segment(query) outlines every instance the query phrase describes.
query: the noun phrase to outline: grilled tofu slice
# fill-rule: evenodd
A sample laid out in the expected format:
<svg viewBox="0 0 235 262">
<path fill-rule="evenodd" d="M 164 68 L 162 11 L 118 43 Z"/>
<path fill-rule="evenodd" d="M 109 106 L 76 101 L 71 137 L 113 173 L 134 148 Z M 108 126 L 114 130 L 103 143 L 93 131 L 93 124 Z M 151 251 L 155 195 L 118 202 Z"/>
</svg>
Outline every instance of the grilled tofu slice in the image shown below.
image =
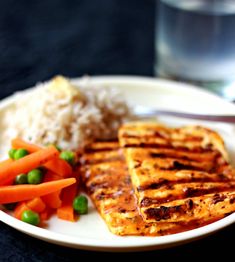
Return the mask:
<svg viewBox="0 0 235 262">
<path fill-rule="evenodd" d="M 134 190 L 140 214 L 145 222 L 184 222 L 189 223 L 195 220 L 202 220 L 206 221 L 210 218 L 216 220 L 235 211 L 235 171 L 228 162 L 228 156 L 222 139 L 219 134 L 209 129 L 199 126 L 187 126 L 179 128 L 171 128 L 155 123 L 140 122 L 125 124 L 119 131 L 119 137 L 120 145 L 125 149 L 125 156 Z"/>
<path fill-rule="evenodd" d="M 160 223 L 156 222 L 152 223 L 146 223 L 142 218 L 138 211 L 130 177 L 128 173 L 128 169 L 125 163 L 122 152 L 119 148 L 118 142 L 96 142 L 89 146 L 83 156 L 82 175 L 86 189 L 95 206 L 106 223 L 111 232 L 118 235 L 131 235 L 154 236 L 170 234 L 184 231 L 204 225 L 212 221 L 211 219 L 198 221 L 193 221 L 187 224 L 183 222 L 179 223 Z"/>
</svg>

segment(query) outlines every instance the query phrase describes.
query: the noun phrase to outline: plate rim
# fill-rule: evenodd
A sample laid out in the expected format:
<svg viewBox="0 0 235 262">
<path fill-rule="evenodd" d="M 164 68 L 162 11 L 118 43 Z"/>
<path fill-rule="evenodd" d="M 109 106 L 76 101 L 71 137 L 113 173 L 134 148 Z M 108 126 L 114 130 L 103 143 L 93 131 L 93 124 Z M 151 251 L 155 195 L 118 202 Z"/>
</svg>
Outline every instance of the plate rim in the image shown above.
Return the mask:
<svg viewBox="0 0 235 262">
<path fill-rule="evenodd" d="M 174 245 L 191 241 L 198 239 L 222 229 L 234 223 L 235 221 L 235 213 L 228 216 L 208 225 L 195 229 L 171 235 L 154 237 L 141 237 L 142 242 L 133 244 L 129 241 L 128 246 L 124 240 L 124 244 L 118 243 L 109 243 L 101 244 L 99 239 L 84 238 L 73 236 L 51 231 L 47 229 L 36 227 L 23 222 L 0 210 L 0 221 L 20 231 L 33 237 L 41 239 L 45 241 L 64 246 L 66 246 L 88 250 L 105 251 L 132 251 L 137 249 L 140 250 L 159 249 Z M 161 84 L 170 87 L 176 87 L 182 89 L 182 91 L 191 92 L 195 92 L 199 95 L 206 95 L 211 98 L 222 102 L 230 106 L 235 111 L 235 105 L 215 94 L 191 84 L 158 78 L 145 76 L 111 75 L 105 76 L 102 75 L 98 76 L 89 76 L 91 82 L 97 83 L 99 84 L 113 82 L 133 85 L 137 83 L 142 84 L 147 82 L 154 85 Z M 27 94 L 36 87 L 34 86 L 13 94 L 1 100 L 0 101 L 0 109 L 2 109 L 13 102 L 19 94 Z M 77 82 L 81 81 L 83 77 L 78 77 L 69 79 L 73 82 Z M 79 239 L 84 240 L 84 243 L 77 241 Z M 154 239 L 161 240 L 155 242 Z M 124 238 L 132 238 L 128 236 Z M 143 238 L 149 240 L 143 240 Z"/>
</svg>

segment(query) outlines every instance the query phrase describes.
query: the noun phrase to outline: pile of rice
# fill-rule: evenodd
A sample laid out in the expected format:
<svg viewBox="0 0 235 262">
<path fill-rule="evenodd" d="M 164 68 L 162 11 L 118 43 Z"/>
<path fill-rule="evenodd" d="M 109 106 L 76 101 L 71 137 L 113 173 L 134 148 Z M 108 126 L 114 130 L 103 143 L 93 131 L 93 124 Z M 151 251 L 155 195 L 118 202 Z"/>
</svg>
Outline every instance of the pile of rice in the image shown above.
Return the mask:
<svg viewBox="0 0 235 262">
<path fill-rule="evenodd" d="M 18 97 L 14 106 L 6 111 L 2 119 L 4 141 L 9 141 L 13 138 L 20 137 L 26 140 L 40 145 L 55 144 L 64 149 L 75 150 L 82 147 L 96 139 L 111 139 L 116 137 L 119 126 L 132 118 L 128 104 L 118 90 L 113 87 L 104 87 L 91 85 L 88 79 L 83 80 L 78 88 L 73 85 L 70 80 L 58 75 L 50 81 L 38 84 L 34 89 L 26 94 L 23 92 L 17 93 Z"/>
</svg>

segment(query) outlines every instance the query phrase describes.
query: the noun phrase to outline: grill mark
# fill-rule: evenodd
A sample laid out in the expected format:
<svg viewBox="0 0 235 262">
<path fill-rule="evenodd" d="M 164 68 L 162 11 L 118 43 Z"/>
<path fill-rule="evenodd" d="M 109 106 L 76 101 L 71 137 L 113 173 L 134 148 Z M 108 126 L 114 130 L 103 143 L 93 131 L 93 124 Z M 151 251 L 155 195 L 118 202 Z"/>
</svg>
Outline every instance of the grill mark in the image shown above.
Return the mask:
<svg viewBox="0 0 235 262">
<path fill-rule="evenodd" d="M 231 197 L 229 201 L 230 204 L 233 204 L 235 201 L 235 197 Z"/>
<path fill-rule="evenodd" d="M 176 206 L 167 207 L 165 206 L 161 206 L 157 208 L 150 208 L 146 210 L 145 209 L 146 216 L 147 214 L 147 219 L 153 219 L 157 221 L 163 220 L 167 220 L 171 218 L 173 214 L 184 214 L 186 210 L 187 210 L 186 205 L 178 205 Z"/>
<path fill-rule="evenodd" d="M 80 163 L 83 165 L 91 165 L 103 163 L 115 161 L 120 161 L 124 160 L 124 157 L 122 156 L 118 156 L 114 157 L 99 159 L 94 159 L 90 158 L 90 159 L 81 158 Z"/>
<path fill-rule="evenodd" d="M 159 153 L 150 152 L 149 154 L 149 158 L 161 158 L 163 159 L 172 158 L 172 157 L 176 159 L 177 160 L 185 160 L 197 162 L 201 163 L 204 160 L 202 156 L 201 156 L 197 158 L 194 156 L 196 155 L 192 156 L 182 155 L 176 154 L 176 153 L 174 150 L 173 152 Z M 221 157 L 221 153 L 220 155 L 219 152 L 217 154 L 211 155 L 211 157 L 210 161 L 215 161 L 216 159 Z M 205 161 L 209 161 L 207 159 L 207 157 Z"/>
<path fill-rule="evenodd" d="M 210 147 L 206 148 L 198 147 L 190 148 L 179 146 L 174 146 L 170 144 L 164 145 L 166 144 L 148 143 L 140 142 L 142 143 L 130 144 L 124 144 L 123 147 L 126 148 L 146 148 L 150 149 L 154 148 L 163 149 L 173 149 L 179 151 L 179 150 L 184 152 L 199 153 L 211 153 L 215 151 Z"/>
<path fill-rule="evenodd" d="M 87 154 L 99 152 L 110 151 L 115 151 L 119 148 L 118 144 L 117 147 L 114 147 L 113 145 L 109 147 L 95 148 L 91 148 L 93 147 L 89 148 L 89 147 L 84 149 L 84 153 Z"/>
<path fill-rule="evenodd" d="M 119 143 L 117 139 L 112 139 L 104 141 L 100 140 L 101 141 L 97 140 L 97 141 L 92 143 L 88 145 L 84 148 L 82 153 L 84 154 L 89 153 L 104 151 L 111 151 L 116 150 L 120 148 Z"/>
<path fill-rule="evenodd" d="M 176 159 L 171 164 L 169 167 L 159 167 L 157 163 L 153 165 L 155 166 L 154 167 L 160 170 L 178 171 L 179 170 L 199 171 L 205 171 L 209 173 L 218 173 L 218 171 L 224 169 L 222 168 L 227 167 L 228 164 L 223 158 L 222 159 L 220 154 L 219 154 L 215 156 L 213 160 L 210 161 L 213 162 L 213 163 L 211 168 L 207 168 L 203 166 L 198 166 L 194 165 L 195 162 L 202 163 L 204 162 L 202 161 L 195 161 L 195 159 L 191 160 L 191 163 L 187 163 L 187 164 L 180 162 L 180 160 L 185 160 L 190 161 L 190 159 L 181 158 L 176 156 L 173 158 Z M 163 159 L 171 159 L 170 157 L 165 156 Z M 158 159 L 162 159 L 159 155 L 158 153 L 158 158 Z M 204 164 L 208 164 L 208 161 L 205 161 Z M 141 166 L 139 165 L 138 165 L 137 168 Z"/>
<path fill-rule="evenodd" d="M 166 206 L 162 206 L 155 208 L 150 208 L 146 210 L 145 209 L 146 216 L 147 214 L 147 219 L 155 219 L 156 221 L 167 220 L 172 218 L 172 216 L 177 215 L 181 215 L 193 210 L 194 206 L 194 203 L 192 199 L 188 199 L 184 204 L 173 206 L 168 207 Z"/>
<path fill-rule="evenodd" d="M 146 209 L 144 212 L 149 220 L 154 219 L 155 221 L 168 220 L 173 218 L 174 220 L 181 216 L 182 215 L 192 216 L 196 215 L 193 213 L 197 212 L 197 208 L 198 204 L 193 202 L 193 199 L 189 198 L 191 199 L 186 199 L 184 203 L 178 205 L 172 206 L 163 206 L 151 208 Z M 222 193 L 216 193 L 212 198 L 208 204 L 209 206 L 211 205 L 215 205 L 220 202 L 224 202 L 227 198 L 228 199 L 230 203 L 230 199 L 234 199 L 227 196 Z M 225 216 L 228 215 L 226 214 L 228 213 L 221 214 Z M 195 210 L 196 207 L 196 212 Z M 231 213 L 233 212 L 228 212 Z"/>
<path fill-rule="evenodd" d="M 168 158 L 173 156 L 178 159 L 181 160 L 179 159 L 184 160 L 192 160 L 197 161 L 197 160 L 192 159 L 186 156 L 177 156 L 177 155 L 175 156 L 174 154 L 164 153 L 151 153 L 149 154 L 150 158 L 161 158 L 165 159 L 163 158 Z M 198 161 L 200 161 L 199 159 Z"/>
<path fill-rule="evenodd" d="M 160 170 L 168 170 L 173 171 L 184 170 L 201 171 L 205 171 L 205 168 L 203 167 L 199 167 L 192 165 L 188 164 L 184 164 L 176 160 L 175 160 L 170 167 L 166 168 L 162 168 L 161 166 Z M 209 172 L 207 173 L 214 172 L 214 168 L 212 168 L 206 171 Z"/>
<path fill-rule="evenodd" d="M 226 196 L 221 194 L 216 193 L 213 197 L 212 203 L 215 204 L 216 204 L 225 200 L 226 198 Z"/>
<path fill-rule="evenodd" d="M 156 131 L 152 134 L 147 134 L 149 135 L 144 134 L 138 135 L 140 134 L 134 134 L 122 133 L 121 137 L 123 138 L 127 138 L 142 139 L 155 138 L 159 138 L 163 139 L 168 142 L 174 141 L 175 142 L 199 142 L 203 141 L 203 138 L 201 137 L 192 136 L 186 137 L 183 139 L 179 139 L 171 138 L 169 134 L 164 134 Z"/>
<path fill-rule="evenodd" d="M 220 193 L 226 191 L 234 190 L 235 186 L 235 185 L 231 185 L 231 186 L 218 187 L 210 188 L 189 188 L 191 187 L 186 188 L 182 194 L 178 195 L 170 195 L 166 197 L 162 198 L 150 198 L 146 197 L 141 200 L 140 205 L 142 207 L 147 207 L 154 204 L 158 205 L 170 202 L 176 200 L 178 200 L 186 198 L 202 196 L 206 194 Z"/>
<path fill-rule="evenodd" d="M 222 174 L 218 174 L 220 175 L 216 175 L 216 177 L 210 177 L 212 178 L 207 177 L 203 178 L 204 177 L 198 178 L 194 178 L 194 177 L 187 179 L 179 179 L 175 181 L 170 181 L 166 179 L 159 179 L 159 181 L 154 183 L 142 185 L 138 187 L 137 186 L 137 191 L 139 192 L 151 189 L 158 189 L 164 187 L 171 189 L 173 185 L 178 184 L 190 183 L 194 183 L 198 182 L 200 183 L 213 182 L 221 182 L 234 181 Z"/>
</svg>

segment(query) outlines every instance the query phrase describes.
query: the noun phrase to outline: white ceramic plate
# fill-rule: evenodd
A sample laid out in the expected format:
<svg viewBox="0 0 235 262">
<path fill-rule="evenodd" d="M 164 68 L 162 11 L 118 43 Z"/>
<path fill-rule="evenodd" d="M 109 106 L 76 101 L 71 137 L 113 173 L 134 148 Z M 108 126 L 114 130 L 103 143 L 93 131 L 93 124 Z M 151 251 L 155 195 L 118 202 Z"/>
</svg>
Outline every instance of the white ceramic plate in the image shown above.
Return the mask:
<svg viewBox="0 0 235 262">
<path fill-rule="evenodd" d="M 34 237 L 56 244 L 77 248 L 91 250 L 116 251 L 128 251 L 154 249 L 158 249 L 181 244 L 201 238 L 213 233 L 235 222 L 235 213 L 212 224 L 193 230 L 181 233 L 166 236 L 154 237 L 122 237 L 116 236 L 109 232 L 104 222 L 90 203 L 88 215 L 81 216 L 80 220 L 75 223 L 63 221 L 53 217 L 50 221 L 47 229 L 32 226 L 20 221 L 1 211 L 0 212 L 0 220 L 12 227 Z M 218 97 L 198 88 L 184 84 L 151 78 L 141 77 L 125 77 L 121 76 L 115 77 L 95 77 L 90 80 L 95 84 L 109 86 L 116 86 L 121 89 L 123 93 L 130 103 L 192 112 L 203 113 L 235 114 L 235 105 L 225 101 Z M 162 117 L 158 119 L 167 124 L 177 126 L 192 123 L 202 124 L 215 129 L 221 134 L 224 139 L 231 158 L 235 159 L 235 129 L 233 125 L 227 124 L 206 122 L 165 117 Z M 0 102 L 0 113 L 3 111 L 16 100 L 16 96 L 13 96 Z M 80 79 L 74 79 L 74 82 L 79 83 Z"/>
</svg>

